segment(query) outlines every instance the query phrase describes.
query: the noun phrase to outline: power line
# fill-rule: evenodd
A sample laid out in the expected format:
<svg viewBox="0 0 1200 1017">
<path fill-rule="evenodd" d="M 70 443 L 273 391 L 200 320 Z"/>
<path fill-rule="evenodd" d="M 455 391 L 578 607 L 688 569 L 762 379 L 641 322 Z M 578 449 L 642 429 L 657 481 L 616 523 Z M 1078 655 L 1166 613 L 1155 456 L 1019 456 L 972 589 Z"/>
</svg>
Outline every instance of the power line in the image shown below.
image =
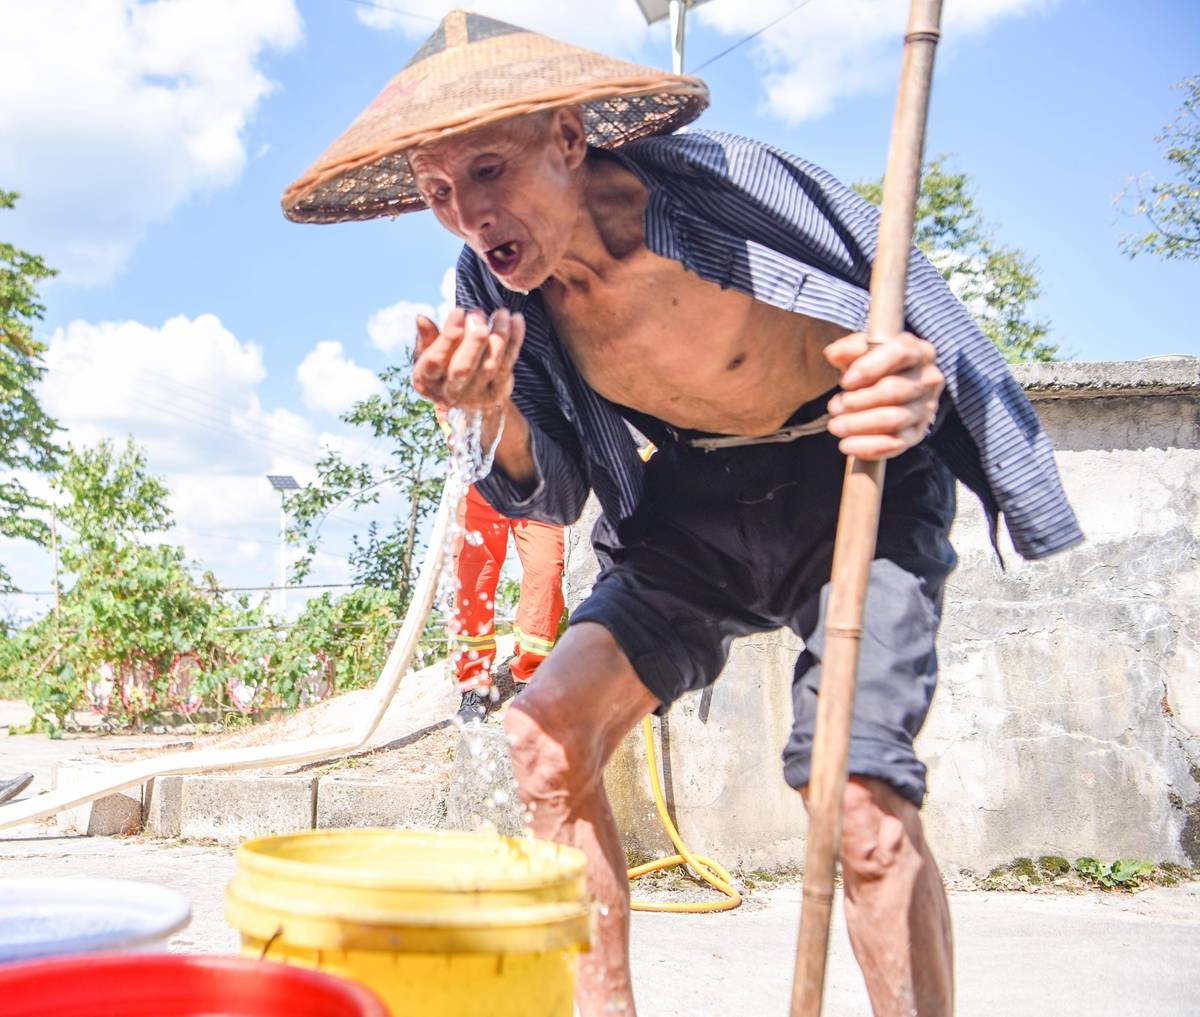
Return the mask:
<svg viewBox="0 0 1200 1017">
<path fill-rule="evenodd" d="M 207 390 L 195 385 L 181 382 L 164 373 L 146 365 L 139 365 L 138 372 L 149 377 L 160 385 L 174 389 L 178 397 L 190 399 L 200 407 L 224 422 L 228 422 L 231 415 L 237 408 Z M 317 437 L 302 420 L 300 424 L 290 421 L 277 421 L 272 424 L 273 428 L 290 432 L 295 439 L 308 440 Z"/>
<path fill-rule="evenodd" d="M 758 30 L 740 40 L 697 66 L 690 69 L 688 73 L 695 73 L 712 64 L 773 27 L 800 9 L 807 6 L 813 0 L 801 0 L 801 2 L 768 23 Z"/>
<path fill-rule="evenodd" d="M 391 6 L 375 2 L 372 0 L 346 0 L 346 2 L 353 3 L 362 6 L 389 12 L 436 24 L 440 19 Z"/>
<path fill-rule="evenodd" d="M 273 591 L 281 589 L 278 584 L 264 586 L 232 587 L 223 586 L 204 587 L 205 592 L 250 592 Z M 363 584 L 351 583 L 316 583 L 314 584 L 307 584 L 287 585 L 281 588 L 287 590 L 316 589 L 359 588 Z"/>
<path fill-rule="evenodd" d="M 199 587 L 203 592 L 217 593 L 274 591 L 280 589 L 279 584 L 264 586 L 230 587 L 223 586 Z M 317 583 L 311 584 L 286 585 L 283 589 L 288 590 L 315 589 L 358 588 L 363 584 L 351 583 Z M 0 597 L 16 595 L 33 596 L 53 596 L 53 591 L 12 590 L 0 593 Z"/>
<path fill-rule="evenodd" d="M 189 535 L 193 537 L 239 543 L 245 543 L 273 547 L 277 547 L 279 541 L 277 536 L 270 538 L 257 538 L 226 534 L 210 531 L 195 529 L 184 524 L 176 524 L 175 530 L 181 531 L 181 535 Z"/>
</svg>

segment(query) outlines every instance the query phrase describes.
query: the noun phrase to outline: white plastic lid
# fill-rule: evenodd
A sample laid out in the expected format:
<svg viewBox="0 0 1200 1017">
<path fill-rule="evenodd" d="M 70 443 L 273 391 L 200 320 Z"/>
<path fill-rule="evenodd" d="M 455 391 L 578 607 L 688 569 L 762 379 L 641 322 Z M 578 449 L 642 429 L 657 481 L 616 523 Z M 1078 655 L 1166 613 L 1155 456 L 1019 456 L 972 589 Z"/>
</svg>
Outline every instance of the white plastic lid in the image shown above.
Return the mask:
<svg viewBox="0 0 1200 1017">
<path fill-rule="evenodd" d="M 190 903 L 181 894 L 157 885 L 132 881 L 101 879 L 0 880 L 0 963 L 47 957 L 107 951 L 135 951 L 164 940 L 187 925 L 191 915 Z"/>
</svg>

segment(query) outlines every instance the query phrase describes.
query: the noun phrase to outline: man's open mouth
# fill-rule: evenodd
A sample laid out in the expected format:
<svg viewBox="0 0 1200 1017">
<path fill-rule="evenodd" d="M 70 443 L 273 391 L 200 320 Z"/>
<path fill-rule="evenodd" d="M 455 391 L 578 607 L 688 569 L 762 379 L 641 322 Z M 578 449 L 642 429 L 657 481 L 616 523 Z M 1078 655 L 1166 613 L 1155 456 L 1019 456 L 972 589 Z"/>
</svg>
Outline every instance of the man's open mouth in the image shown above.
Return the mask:
<svg viewBox="0 0 1200 1017">
<path fill-rule="evenodd" d="M 485 257 L 492 272 L 498 276 L 504 276 L 514 271 L 521 259 L 522 252 L 520 243 L 513 241 L 509 241 L 489 249 L 485 253 Z"/>
</svg>

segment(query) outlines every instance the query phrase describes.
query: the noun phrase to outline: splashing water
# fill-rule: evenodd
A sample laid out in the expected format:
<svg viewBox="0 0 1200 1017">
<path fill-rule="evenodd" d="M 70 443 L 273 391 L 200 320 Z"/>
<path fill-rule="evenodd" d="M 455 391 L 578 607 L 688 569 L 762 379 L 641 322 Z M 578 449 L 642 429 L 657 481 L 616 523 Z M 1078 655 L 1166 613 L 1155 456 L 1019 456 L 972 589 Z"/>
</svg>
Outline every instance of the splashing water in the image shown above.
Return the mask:
<svg viewBox="0 0 1200 1017">
<path fill-rule="evenodd" d="M 482 544 L 483 538 L 479 531 L 469 531 L 461 524 L 459 508 L 471 485 L 487 476 L 490 471 L 503 429 L 502 423 L 494 439 L 485 450 L 482 439 L 482 412 L 453 408 L 447 412 L 449 454 L 445 484 L 446 494 L 454 508 L 443 544 L 436 599 L 437 610 L 446 618 L 451 668 L 463 657 L 456 640 L 461 626 L 457 618 L 456 601 L 460 584 L 456 572 L 456 559 L 459 548 L 464 543 L 476 546 Z"/>
<path fill-rule="evenodd" d="M 449 454 L 445 484 L 446 492 L 457 509 L 472 484 L 486 477 L 490 471 L 501 435 L 501 428 L 487 450 L 482 447 L 482 412 L 451 408 L 447 414 Z M 476 546 L 482 543 L 482 535 L 477 531 L 468 531 L 460 524 L 457 510 L 448 527 L 443 549 L 442 565 L 439 577 L 437 604 L 447 617 L 453 617 L 457 582 L 455 575 L 455 558 L 459 544 L 464 541 Z"/>
</svg>

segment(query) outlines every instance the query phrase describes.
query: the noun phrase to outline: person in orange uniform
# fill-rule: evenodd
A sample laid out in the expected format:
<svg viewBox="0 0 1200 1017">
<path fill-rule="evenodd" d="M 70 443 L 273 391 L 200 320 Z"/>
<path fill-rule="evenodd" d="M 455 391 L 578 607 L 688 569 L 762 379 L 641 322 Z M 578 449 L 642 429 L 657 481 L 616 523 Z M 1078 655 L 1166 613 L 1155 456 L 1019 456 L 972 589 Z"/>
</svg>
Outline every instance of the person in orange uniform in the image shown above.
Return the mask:
<svg viewBox="0 0 1200 1017">
<path fill-rule="evenodd" d="M 496 651 L 495 626 L 495 599 L 500 573 L 506 557 L 509 534 L 511 530 L 523 570 L 514 631 L 516 638 L 516 654 L 505 666 L 510 668 L 517 694 L 521 691 L 553 647 L 564 608 L 562 577 L 564 558 L 564 530 L 561 526 L 502 516 L 471 486 L 466 497 L 463 527 L 468 535 L 478 532 L 479 539 L 464 539 L 455 569 L 459 583 L 456 607 L 456 675 L 463 697 L 458 713 L 463 720 L 481 719 L 487 714 L 492 683 L 492 666 Z"/>
</svg>

